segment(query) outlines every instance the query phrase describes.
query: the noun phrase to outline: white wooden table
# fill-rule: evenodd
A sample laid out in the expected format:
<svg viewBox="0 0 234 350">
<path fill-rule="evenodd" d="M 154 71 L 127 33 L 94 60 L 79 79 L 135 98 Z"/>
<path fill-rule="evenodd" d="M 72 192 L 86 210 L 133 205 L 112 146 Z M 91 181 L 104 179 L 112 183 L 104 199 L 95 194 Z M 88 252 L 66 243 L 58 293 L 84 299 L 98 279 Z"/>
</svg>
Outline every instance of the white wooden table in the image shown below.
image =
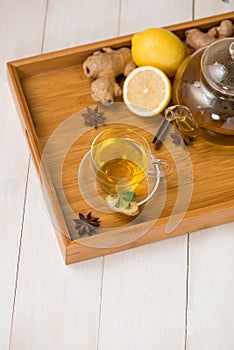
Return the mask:
<svg viewBox="0 0 234 350">
<path fill-rule="evenodd" d="M 166 0 L 160 1 L 148 0 L 0 0 L 0 162 L 1 166 L 0 177 L 0 350 L 74 350 L 219 350 L 234 350 L 234 223 L 228 224 L 141 247 L 113 255 L 67 266 L 63 262 L 52 226 L 46 213 L 40 191 L 39 184 L 19 122 L 7 81 L 6 62 L 11 60 L 134 32 L 153 26 L 161 26 L 234 10 L 233 0 L 226 1 L 216 0 Z"/>
</svg>

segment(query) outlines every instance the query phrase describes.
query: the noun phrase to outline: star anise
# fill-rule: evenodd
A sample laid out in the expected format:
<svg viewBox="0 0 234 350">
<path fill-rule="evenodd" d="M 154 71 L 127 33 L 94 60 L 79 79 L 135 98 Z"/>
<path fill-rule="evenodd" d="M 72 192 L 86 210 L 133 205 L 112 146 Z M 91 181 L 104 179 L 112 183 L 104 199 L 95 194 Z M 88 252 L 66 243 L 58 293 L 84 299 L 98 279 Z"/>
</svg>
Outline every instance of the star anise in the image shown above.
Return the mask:
<svg viewBox="0 0 234 350">
<path fill-rule="evenodd" d="M 89 107 L 87 107 L 87 112 L 81 114 L 84 118 L 85 119 L 84 124 L 91 127 L 97 128 L 98 125 L 104 124 L 105 119 L 104 114 L 104 112 L 100 112 L 98 109 L 98 106 L 96 106 L 93 110 Z"/>
<path fill-rule="evenodd" d="M 92 216 L 91 212 L 89 212 L 86 216 L 81 213 L 79 213 L 79 219 L 74 219 L 75 225 L 76 223 L 75 228 L 80 236 L 81 237 L 87 234 L 87 235 L 92 236 L 90 235 L 96 234 L 96 228 L 100 226 L 100 219 Z"/>
</svg>

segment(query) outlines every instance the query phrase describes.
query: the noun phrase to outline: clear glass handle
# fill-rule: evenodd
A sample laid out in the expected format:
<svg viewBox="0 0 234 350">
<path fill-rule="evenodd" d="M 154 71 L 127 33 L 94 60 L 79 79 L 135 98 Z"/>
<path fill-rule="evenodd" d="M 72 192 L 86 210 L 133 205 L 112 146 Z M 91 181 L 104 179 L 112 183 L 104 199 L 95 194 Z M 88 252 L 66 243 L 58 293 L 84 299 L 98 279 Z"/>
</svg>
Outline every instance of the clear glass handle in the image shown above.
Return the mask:
<svg viewBox="0 0 234 350">
<path fill-rule="evenodd" d="M 195 137 L 200 133 L 200 130 L 198 125 L 194 119 L 191 112 L 189 108 L 183 105 L 173 105 L 175 106 L 168 107 L 165 111 L 165 118 L 172 123 L 176 127 L 184 134 L 188 136 Z"/>
<path fill-rule="evenodd" d="M 167 176 L 172 172 L 172 165 L 169 161 L 162 159 L 155 159 L 152 163 L 152 164 L 156 164 L 159 165 L 160 171 L 160 177 Z"/>
<path fill-rule="evenodd" d="M 147 174 L 148 176 L 152 177 L 156 176 L 161 177 L 168 176 L 172 171 L 172 166 L 171 162 L 168 161 L 163 159 L 158 159 L 153 156 L 152 155 L 152 159 L 151 166 Z M 153 168 L 153 167 L 157 167 L 158 170 L 155 174 L 155 170 Z"/>
<path fill-rule="evenodd" d="M 229 48 L 229 52 L 231 56 L 231 59 L 234 60 L 234 41 L 230 44 Z"/>
</svg>

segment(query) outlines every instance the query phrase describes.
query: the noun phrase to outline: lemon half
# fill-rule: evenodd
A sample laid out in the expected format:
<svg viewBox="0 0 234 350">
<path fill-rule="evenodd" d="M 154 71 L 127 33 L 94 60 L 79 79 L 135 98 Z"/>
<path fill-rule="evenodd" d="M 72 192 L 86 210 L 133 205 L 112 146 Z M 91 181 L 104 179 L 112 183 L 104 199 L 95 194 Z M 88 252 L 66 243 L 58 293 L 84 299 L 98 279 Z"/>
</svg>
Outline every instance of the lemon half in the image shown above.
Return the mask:
<svg viewBox="0 0 234 350">
<path fill-rule="evenodd" d="M 149 66 L 145 66 L 143 67 L 139 67 L 133 70 L 127 77 L 124 83 L 123 90 L 123 98 L 126 105 L 131 112 L 139 116 L 149 117 L 158 114 L 164 110 L 170 102 L 172 93 L 171 85 L 170 81 L 164 72 L 157 68 Z"/>
</svg>

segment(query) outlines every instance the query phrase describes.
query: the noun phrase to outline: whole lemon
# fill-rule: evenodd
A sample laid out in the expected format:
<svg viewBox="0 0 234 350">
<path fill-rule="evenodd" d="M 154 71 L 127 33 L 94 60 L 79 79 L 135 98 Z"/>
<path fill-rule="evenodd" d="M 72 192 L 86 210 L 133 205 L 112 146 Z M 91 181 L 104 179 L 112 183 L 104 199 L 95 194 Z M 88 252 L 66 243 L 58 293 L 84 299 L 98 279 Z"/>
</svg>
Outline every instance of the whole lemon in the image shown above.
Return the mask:
<svg viewBox="0 0 234 350">
<path fill-rule="evenodd" d="M 165 29 L 159 28 L 150 28 L 138 33 L 134 34 L 132 38 L 132 55 L 133 59 L 137 66 L 153 66 L 160 69 L 166 73 L 168 77 L 173 77 L 181 63 L 186 56 L 186 51 L 185 46 L 181 40 L 173 33 Z"/>
</svg>

